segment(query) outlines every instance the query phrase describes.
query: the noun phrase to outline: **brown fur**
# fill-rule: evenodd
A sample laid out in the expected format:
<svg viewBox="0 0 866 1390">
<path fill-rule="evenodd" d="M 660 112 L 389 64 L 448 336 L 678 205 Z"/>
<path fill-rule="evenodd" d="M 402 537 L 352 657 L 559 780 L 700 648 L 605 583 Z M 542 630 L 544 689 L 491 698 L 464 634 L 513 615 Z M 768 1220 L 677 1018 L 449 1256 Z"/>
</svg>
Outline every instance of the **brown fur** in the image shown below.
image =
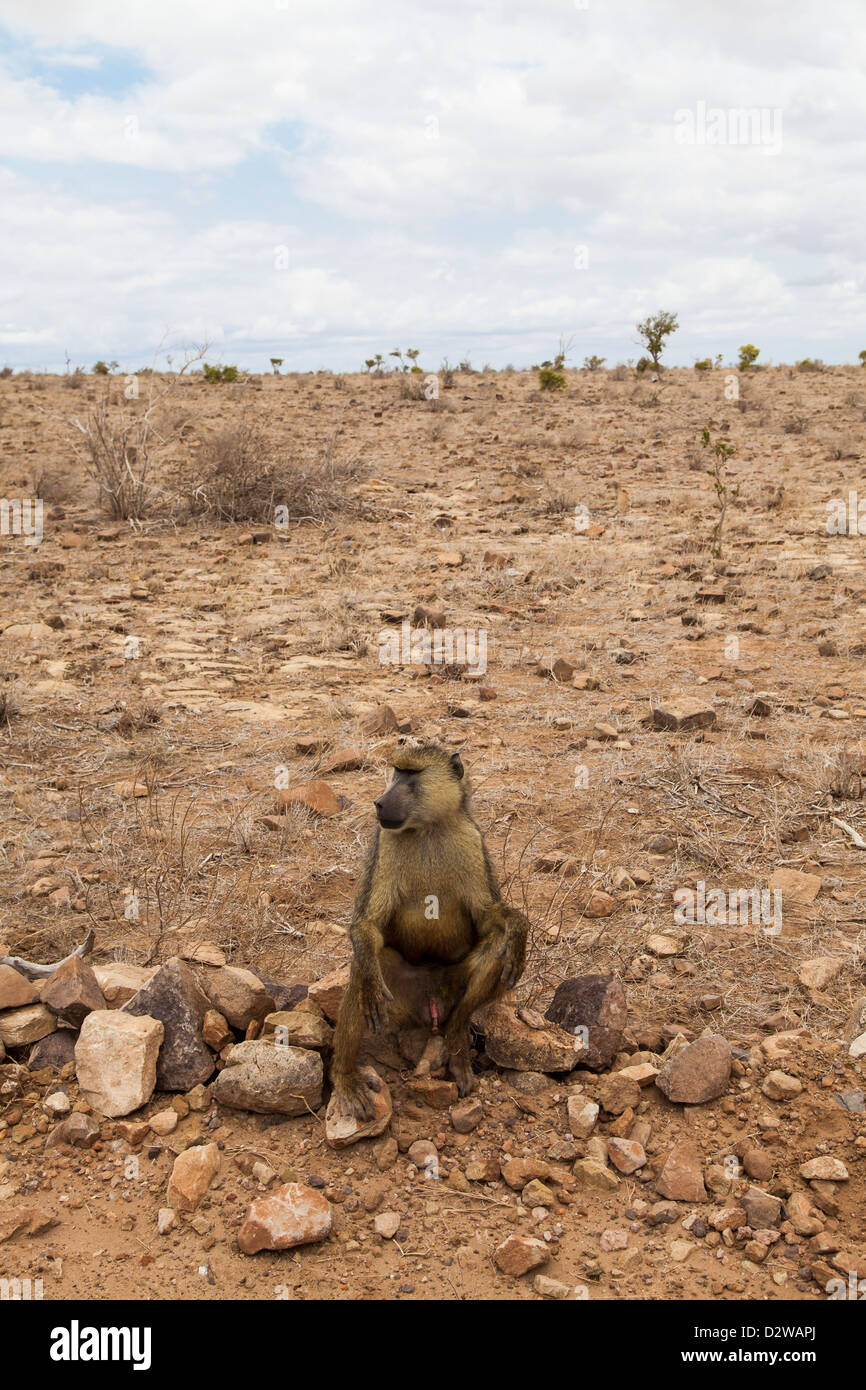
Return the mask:
<svg viewBox="0 0 866 1390">
<path fill-rule="evenodd" d="M 469 1019 L 474 1011 L 515 984 L 524 966 L 528 922 L 522 914 L 504 904 L 480 831 L 470 812 L 468 787 L 460 759 L 434 744 L 400 751 L 394 760 L 394 779 L 376 804 L 379 821 L 356 895 L 351 932 L 354 960 L 335 1035 L 332 1080 L 342 1111 L 368 1119 L 373 1109 L 356 1064 L 365 1028 L 404 1027 L 419 1023 L 443 1025 L 449 1067 L 463 1095 L 475 1086 L 469 1058 Z"/>
</svg>

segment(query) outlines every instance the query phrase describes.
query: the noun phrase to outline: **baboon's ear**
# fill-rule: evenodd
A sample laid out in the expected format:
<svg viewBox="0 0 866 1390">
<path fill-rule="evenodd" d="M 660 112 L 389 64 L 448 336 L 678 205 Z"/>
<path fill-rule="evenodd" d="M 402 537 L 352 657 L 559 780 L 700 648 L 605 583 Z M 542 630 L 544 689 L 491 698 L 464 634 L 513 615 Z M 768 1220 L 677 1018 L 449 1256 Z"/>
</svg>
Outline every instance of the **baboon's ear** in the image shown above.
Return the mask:
<svg viewBox="0 0 866 1390">
<path fill-rule="evenodd" d="M 454 753 L 451 757 L 451 766 L 458 780 L 462 779 L 464 775 L 464 768 L 459 753 Z"/>
</svg>

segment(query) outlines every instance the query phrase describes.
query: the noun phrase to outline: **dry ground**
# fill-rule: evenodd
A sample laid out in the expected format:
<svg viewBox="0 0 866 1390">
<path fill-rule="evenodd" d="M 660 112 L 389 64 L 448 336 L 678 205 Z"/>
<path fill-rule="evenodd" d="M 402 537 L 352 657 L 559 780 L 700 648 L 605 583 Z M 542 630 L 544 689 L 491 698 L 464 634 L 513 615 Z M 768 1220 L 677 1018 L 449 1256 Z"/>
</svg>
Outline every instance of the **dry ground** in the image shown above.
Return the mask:
<svg viewBox="0 0 866 1390">
<path fill-rule="evenodd" d="M 150 962 L 174 954 L 191 919 L 238 964 L 254 964 L 287 981 L 309 981 L 347 959 L 351 897 L 392 740 L 362 734 L 362 715 L 383 701 L 414 734 L 461 749 L 475 787 L 475 809 L 512 902 L 526 906 L 535 928 L 520 1000 L 542 1008 L 566 975 L 611 969 L 626 978 L 634 1039 L 658 1026 L 713 1027 L 747 1051 L 771 1031 L 800 1024 L 809 1033 L 788 1069 L 808 1084 L 794 1103 L 769 1103 L 759 1092 L 761 1067 L 733 1080 L 734 1105 L 681 1109 L 654 1095 L 642 1101 L 659 1154 L 688 1131 L 712 1162 L 775 1113 L 777 1178 L 798 1188 L 797 1166 L 827 1145 L 852 1171 L 829 1226 L 842 1248 L 866 1259 L 864 1117 L 842 1110 L 833 1092 L 863 1083 L 863 1066 L 838 1048 L 863 983 L 866 857 L 830 819 L 833 815 L 866 833 L 860 802 L 830 795 L 841 756 L 859 766 L 866 723 L 866 589 L 861 536 L 827 534 L 828 503 L 862 482 L 866 372 L 847 367 L 806 374 L 779 367 L 741 376 L 739 402 L 725 399 L 723 372 L 668 371 L 658 383 L 619 373 L 569 373 L 566 392 L 542 396 L 531 373 L 458 374 L 437 400 L 413 399 L 404 378 L 296 376 L 214 387 L 190 377 L 171 388 L 172 435 L 157 459 L 153 506 L 134 528 L 108 517 L 72 446 L 79 421 L 107 389 L 121 412 L 120 383 L 17 376 L 0 381 L 1 496 L 46 498 L 43 544 L 3 536 L 0 672 L 9 717 L 0 734 L 0 950 L 48 961 L 67 953 L 93 924 L 97 958 Z M 425 1183 L 398 1165 L 380 1174 L 369 1143 L 336 1155 L 325 1148 L 317 1117 L 275 1123 L 224 1111 L 219 1132 L 228 1155 L 252 1150 L 303 1176 L 320 1175 L 340 1205 L 337 1234 L 328 1244 L 287 1256 L 241 1257 L 231 1239 L 254 1184 L 229 1162 L 195 1229 L 155 1234 L 171 1153 L 142 1158 L 142 1177 L 130 1183 L 110 1148 L 65 1158 L 0 1133 L 0 1193 L 40 1190 L 61 1218 L 46 1234 L 0 1245 L 0 1275 L 43 1274 L 46 1296 L 195 1297 L 534 1297 L 530 1284 L 498 1274 L 489 1253 L 508 1233 L 535 1225 L 504 1185 Z M 642 1185 L 625 1179 L 612 1197 L 580 1193 L 550 1216 L 551 1274 L 600 1298 L 824 1297 L 801 1271 L 810 1264 L 806 1241 L 745 1270 L 741 1254 L 700 1248 L 683 1266 L 670 1264 L 669 1245 L 682 1228 L 633 1223 L 627 1252 L 601 1253 L 600 1232 L 631 1227 L 625 1210 Z M 347 460 L 344 506 L 249 543 L 250 526 L 187 515 L 188 480 L 220 431 L 253 418 L 279 458 Z M 701 881 L 730 890 L 761 887 L 778 866 L 820 873 L 823 891 L 772 937 L 753 925 L 690 926 L 681 955 L 661 962 L 645 955 L 646 937 L 673 925 L 672 890 Z M 483 1075 L 487 1119 L 470 1137 L 452 1134 L 442 1114 L 403 1112 L 404 1136 L 439 1139 L 446 1172 L 476 1155 L 545 1154 L 564 1128 L 565 1081 L 528 1101 L 494 1072 Z M 417 603 L 444 608 L 450 627 L 486 633 L 489 667 L 480 682 L 379 662 L 377 635 L 411 617 Z M 335 748 L 361 747 L 364 769 L 326 777 L 345 805 L 331 820 L 291 813 L 277 832 L 265 825 L 281 765 L 293 786 L 317 774 Z M 717 712 L 717 730 L 699 735 L 654 733 L 643 720 L 653 705 L 674 694 L 705 695 Z M 717 504 L 700 435 L 704 426 L 736 448 L 721 560 L 709 551 Z M 797 982 L 803 959 L 838 956 L 844 967 L 823 993 Z M 406 1239 L 385 1243 L 371 1232 L 378 1184 L 382 1203 L 405 1216 Z M 566 657 L 597 690 L 539 676 L 538 659 Z M 614 915 L 590 921 L 580 912 L 590 886 L 616 892 Z M 568 874 L 540 872 L 535 861 L 552 849 L 574 858 Z M 615 888 L 617 868 L 648 870 L 648 886 Z M 307 733 L 327 741 L 322 755 L 299 756 L 294 740 Z M 747 713 L 757 690 L 775 695 L 768 718 Z M 53 630 L 33 641 L 16 628 L 37 621 Z M 143 782 L 147 796 L 117 794 L 126 782 Z M 596 736 L 599 721 L 616 726 L 618 739 Z M 575 526 L 575 507 L 588 508 L 588 530 Z M 393 1075 L 398 1117 L 406 1095 Z"/>
</svg>

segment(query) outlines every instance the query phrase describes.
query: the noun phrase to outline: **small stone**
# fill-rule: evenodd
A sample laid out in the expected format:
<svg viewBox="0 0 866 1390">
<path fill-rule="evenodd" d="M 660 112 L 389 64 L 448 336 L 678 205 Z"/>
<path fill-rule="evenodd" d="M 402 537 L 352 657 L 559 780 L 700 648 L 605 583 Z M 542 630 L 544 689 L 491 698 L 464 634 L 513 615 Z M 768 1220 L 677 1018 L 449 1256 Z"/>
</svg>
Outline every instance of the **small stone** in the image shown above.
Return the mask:
<svg viewBox="0 0 866 1390">
<path fill-rule="evenodd" d="M 807 905 L 814 901 L 823 886 L 823 882 L 820 876 L 786 868 L 781 868 L 774 871 L 769 878 L 769 889 L 781 891 L 783 907 L 787 903 Z"/>
<path fill-rule="evenodd" d="M 349 981 L 350 966 L 345 964 L 309 986 L 308 998 L 318 1004 L 326 1018 L 332 1023 L 336 1022 L 341 1002 Z"/>
<path fill-rule="evenodd" d="M 648 1158 L 642 1145 L 632 1140 L 620 1138 L 614 1138 L 608 1142 L 608 1156 L 610 1161 L 619 1172 L 628 1175 L 638 1170 L 646 1164 Z"/>
<path fill-rule="evenodd" d="M 87 1014 L 96 1009 L 105 1011 L 106 1003 L 92 967 L 79 957 L 73 956 L 62 963 L 44 983 L 41 990 L 41 1001 L 64 1022 L 75 1028 L 80 1028 Z"/>
<path fill-rule="evenodd" d="M 289 1011 L 283 1010 L 269 1013 L 264 1020 L 262 1027 L 262 1036 L 267 1037 L 274 1034 L 279 1045 L 287 1045 L 320 1051 L 331 1048 L 333 1040 L 333 1030 L 324 1017 L 304 1009 L 297 1008 Z"/>
<path fill-rule="evenodd" d="M 332 818 L 338 815 L 342 809 L 340 801 L 329 784 L 321 780 L 314 779 L 295 788 L 280 790 L 277 795 L 277 812 L 284 812 L 291 806 L 303 806 L 314 815 L 321 818 Z"/>
<path fill-rule="evenodd" d="M 219 1150 L 216 1143 L 191 1147 L 178 1155 L 174 1162 L 167 1190 L 167 1204 L 175 1209 L 188 1212 L 196 1210 L 219 1171 Z"/>
<path fill-rule="evenodd" d="M 532 1238 L 511 1236 L 495 1249 L 493 1259 L 501 1273 L 515 1277 L 519 1277 L 547 1262 L 551 1255 L 544 1241 Z"/>
<path fill-rule="evenodd" d="M 542 1297 L 558 1300 L 570 1299 L 572 1291 L 570 1286 L 541 1274 L 536 1274 L 532 1282 L 534 1291 Z"/>
<path fill-rule="evenodd" d="M 628 1233 L 624 1231 L 610 1228 L 602 1232 L 600 1239 L 600 1247 L 603 1251 L 608 1253 L 626 1249 L 628 1246 Z"/>
<path fill-rule="evenodd" d="M 768 1229 L 778 1226 L 782 1215 L 783 1205 L 780 1199 L 755 1186 L 750 1186 L 745 1193 L 737 1198 L 738 1203 L 746 1212 L 747 1224 L 753 1229 Z"/>
<path fill-rule="evenodd" d="M 333 1218 L 332 1206 L 322 1192 L 300 1183 L 292 1182 L 284 1185 L 267 1196 L 254 1200 L 248 1208 L 238 1235 L 238 1244 L 242 1253 L 252 1255 L 263 1249 L 281 1250 L 325 1240 L 332 1230 Z"/>
<path fill-rule="evenodd" d="M 581 1139 L 587 1139 L 596 1125 L 600 1110 L 599 1104 L 588 1100 L 581 1095 L 570 1095 L 567 1102 L 567 1116 L 569 1130 L 573 1137 Z"/>
<path fill-rule="evenodd" d="M 624 988 L 621 981 L 613 975 L 593 974 L 573 977 L 560 982 L 544 1017 L 586 1044 L 580 1054 L 580 1065 L 592 1070 L 602 1070 L 610 1066 L 622 1042 L 623 1032 L 629 1019 Z"/>
<path fill-rule="evenodd" d="M 800 1166 L 799 1173 L 804 1179 L 834 1182 L 847 1181 L 849 1177 L 848 1169 L 842 1160 L 827 1155 L 823 1155 L 808 1161 Z"/>
<path fill-rule="evenodd" d="M 169 1207 L 164 1207 L 159 1209 L 157 1220 L 157 1230 L 159 1235 L 167 1235 L 177 1224 L 177 1215 L 173 1208 Z"/>
<path fill-rule="evenodd" d="M 618 1186 L 618 1178 L 604 1163 L 592 1158 L 586 1158 L 575 1161 L 572 1171 L 579 1188 L 601 1191 L 612 1191 Z"/>
<path fill-rule="evenodd" d="M 401 1219 L 397 1212 L 387 1211 L 378 1214 L 374 1219 L 374 1230 L 382 1239 L 393 1239 L 400 1227 Z"/>
<path fill-rule="evenodd" d="M 798 971 L 798 978 L 802 984 L 808 988 L 822 990 L 838 975 L 843 966 L 844 962 L 838 959 L 824 956 L 810 959 L 803 962 Z"/>
<path fill-rule="evenodd" d="M 83 1148 L 91 1148 L 99 1138 L 100 1132 L 99 1124 L 89 1115 L 75 1112 L 68 1117 L 52 1131 L 47 1141 L 48 1146 L 68 1145 Z"/>
<path fill-rule="evenodd" d="M 527 1183 L 522 1192 L 521 1197 L 524 1206 L 531 1208 L 538 1207 L 548 1208 L 557 1205 L 557 1199 L 551 1188 L 538 1179 L 532 1179 Z"/>
<path fill-rule="evenodd" d="M 796 1078 L 780 1070 L 771 1071 L 760 1086 L 764 1095 L 773 1100 L 782 1101 L 791 1099 L 800 1094 L 803 1088 L 801 1082 Z"/>
<path fill-rule="evenodd" d="M 392 1113 L 392 1101 L 389 1088 L 372 1067 L 361 1067 L 361 1074 L 367 1083 L 369 1092 L 374 1108 L 374 1116 L 368 1120 L 361 1120 L 354 1116 L 345 1116 L 340 1113 L 336 1097 L 333 1093 L 326 1112 L 325 1125 L 325 1138 L 329 1146 L 335 1149 L 342 1149 L 362 1139 L 378 1136 L 384 1132 L 390 1122 Z"/>
<path fill-rule="evenodd" d="M 662 1196 L 675 1201 L 702 1202 L 708 1200 L 703 1178 L 701 1155 L 694 1142 L 688 1139 L 683 1139 L 678 1142 L 668 1154 L 656 1183 L 656 1188 Z"/>
<path fill-rule="evenodd" d="M 151 1131 L 160 1136 L 166 1136 L 176 1129 L 178 1122 L 178 1115 L 173 1109 L 168 1108 L 151 1116 L 149 1123 Z"/>
<path fill-rule="evenodd" d="M 510 1158 L 503 1163 L 501 1169 L 501 1176 L 508 1186 L 515 1190 L 522 1190 L 531 1179 L 547 1179 L 550 1175 L 550 1166 L 546 1161 L 533 1158 Z"/>
<path fill-rule="evenodd" d="M 156 972 L 154 968 L 145 968 L 118 962 L 112 962 L 106 965 L 97 965 L 93 967 L 95 978 L 106 1002 L 106 1006 L 119 1008 L 143 988 Z"/>
<path fill-rule="evenodd" d="M 35 1003 L 27 1006 L 10 1009 L 0 1014 L 0 1042 L 7 1048 L 13 1048 L 36 1042 L 53 1032 L 57 1027 L 57 1018 L 43 1003 Z"/>
<path fill-rule="evenodd" d="M 211 1096 L 220 1104 L 257 1113 L 295 1115 L 309 1113 L 321 1104 L 323 1081 L 322 1059 L 319 1053 L 294 1047 L 276 1045 L 272 1038 L 244 1041 L 233 1047 L 224 1067 L 212 1084 Z"/>
<path fill-rule="evenodd" d="M 423 1077 L 408 1077 L 407 1082 L 407 1090 L 416 1099 L 436 1110 L 443 1110 L 448 1109 L 458 1101 L 458 1092 L 456 1083 L 444 1080 L 439 1080 Z"/>
<path fill-rule="evenodd" d="M 210 1004 L 208 999 L 199 986 L 192 968 L 177 957 L 173 957 L 160 967 L 147 983 L 119 1011 L 128 1016 L 146 1016 L 159 1020 L 163 1025 L 164 1037 L 157 1065 L 157 1086 L 162 1091 L 187 1091 L 198 1083 L 208 1081 L 214 1070 L 214 1060 L 200 1033 Z"/>
<path fill-rule="evenodd" d="M 652 724 L 655 729 L 670 731 L 687 731 L 714 727 L 716 722 L 715 710 L 704 701 L 694 697 L 678 697 L 657 706 L 652 712 Z"/>
<path fill-rule="evenodd" d="M 14 968 L 4 964 L 0 964 L 0 1011 L 26 1006 L 39 1000 L 39 987 Z"/>
<path fill-rule="evenodd" d="M 450 1115 L 452 1126 L 458 1133 L 467 1134 L 476 1128 L 485 1116 L 482 1101 L 476 1097 L 470 1097 L 450 1107 Z"/>
<path fill-rule="evenodd" d="M 580 1061 L 582 1044 L 580 1038 L 576 1038 L 554 1024 L 544 1029 L 532 1028 L 521 1020 L 513 1007 L 501 1002 L 497 1002 L 484 1009 L 482 1026 L 485 1033 L 485 1051 L 488 1057 L 501 1067 L 520 1071 L 555 1072 L 571 1071 Z"/>
<path fill-rule="evenodd" d="M 730 1047 L 725 1039 L 715 1035 L 700 1038 L 681 1050 L 667 1061 L 656 1079 L 656 1085 L 672 1102 L 684 1104 L 701 1104 L 719 1097 L 726 1091 L 730 1079 L 732 1056 Z"/>
<path fill-rule="evenodd" d="M 74 1050 L 78 1035 L 74 1030 L 67 1028 L 59 1028 L 34 1044 L 28 1056 L 28 1067 L 32 1072 L 48 1068 L 55 1072 L 59 1072 L 70 1063 L 74 1064 Z"/>
<path fill-rule="evenodd" d="M 633 1109 L 639 1104 L 641 1091 L 637 1082 L 619 1073 L 613 1073 L 603 1078 L 597 1093 L 600 1105 L 608 1114 L 619 1115 L 629 1108 Z"/>
</svg>

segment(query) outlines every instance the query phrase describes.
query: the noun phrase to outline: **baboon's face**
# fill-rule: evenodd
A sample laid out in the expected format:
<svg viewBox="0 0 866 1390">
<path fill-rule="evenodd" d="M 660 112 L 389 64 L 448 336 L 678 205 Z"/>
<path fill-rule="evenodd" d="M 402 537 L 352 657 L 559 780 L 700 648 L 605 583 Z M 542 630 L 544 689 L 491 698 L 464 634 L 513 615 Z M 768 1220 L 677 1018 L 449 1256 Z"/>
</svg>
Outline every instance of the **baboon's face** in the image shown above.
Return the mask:
<svg viewBox="0 0 866 1390">
<path fill-rule="evenodd" d="M 374 803 L 379 824 L 384 829 L 396 833 L 431 825 L 460 809 L 464 798 L 460 784 L 464 771 L 459 756 L 455 754 L 449 761 L 417 769 L 395 768 L 388 788 Z"/>
</svg>

